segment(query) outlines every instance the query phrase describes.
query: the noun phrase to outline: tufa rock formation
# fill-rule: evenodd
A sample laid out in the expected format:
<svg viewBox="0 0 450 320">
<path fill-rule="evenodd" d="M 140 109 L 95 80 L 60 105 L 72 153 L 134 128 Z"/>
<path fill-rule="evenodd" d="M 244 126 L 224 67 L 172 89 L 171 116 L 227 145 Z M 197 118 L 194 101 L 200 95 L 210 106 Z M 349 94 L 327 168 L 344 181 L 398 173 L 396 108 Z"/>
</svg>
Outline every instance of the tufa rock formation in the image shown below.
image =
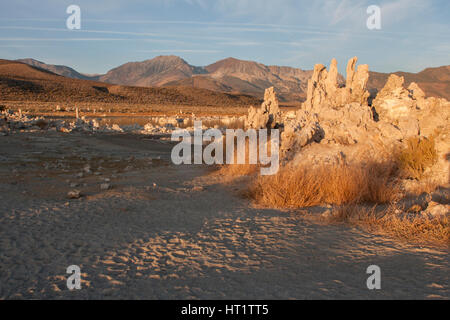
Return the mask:
<svg viewBox="0 0 450 320">
<path fill-rule="evenodd" d="M 248 115 L 246 119 L 246 126 L 250 128 L 258 129 L 262 129 L 267 128 L 267 129 L 278 128 L 281 122 L 281 114 L 277 97 L 273 87 L 272 87 L 265 90 L 264 101 L 259 109 L 253 108 L 255 107 L 250 107 Z"/>
<path fill-rule="evenodd" d="M 315 141 L 324 144 L 332 144 L 351 145 L 372 139 L 369 130 L 375 127 L 372 111 L 368 104 L 369 93 L 366 88 L 369 75 L 367 65 L 361 65 L 355 71 L 357 59 L 356 57 L 349 60 L 347 67 L 347 77 L 345 86 L 340 86 L 338 80 L 337 59 L 332 60 L 328 71 L 323 65 L 319 64 L 315 66 L 312 78 L 308 84 L 308 97 L 301 110 L 297 111 L 295 116 L 284 120 L 284 131 L 282 135 L 282 146 L 281 153 L 287 160 L 298 155 L 300 149 Z M 339 159 L 342 159 L 339 152 Z"/>
<path fill-rule="evenodd" d="M 308 83 L 307 99 L 300 110 L 281 113 L 272 87 L 266 91 L 265 100 L 260 109 L 250 108 L 246 123 L 249 128 L 281 128 L 281 162 L 296 164 L 306 161 L 310 163 L 365 161 L 390 159 L 393 150 L 403 147 L 409 137 L 433 137 L 439 157 L 438 163 L 433 167 L 434 177 L 439 178 L 445 183 L 449 183 L 450 135 L 450 104 L 446 99 L 426 98 L 422 89 L 415 83 L 404 89 L 404 78 L 396 75 L 391 75 L 383 88 L 372 101 L 372 106 L 368 103 L 369 93 L 366 88 L 369 77 L 369 70 L 367 64 L 356 67 L 357 57 L 348 60 L 345 86 L 338 82 L 337 61 L 333 59 L 328 70 L 321 64 L 315 65 L 312 77 Z"/>
<path fill-rule="evenodd" d="M 347 77 L 345 87 L 341 87 L 338 82 L 338 76 L 337 63 L 336 59 L 332 59 L 328 72 L 326 67 L 320 64 L 315 65 L 313 76 L 308 82 L 307 99 L 304 105 L 305 110 L 313 111 L 319 108 L 330 108 L 337 109 L 349 103 L 355 102 L 361 104 L 366 104 L 370 95 L 366 88 L 369 77 L 369 69 L 367 65 L 360 65 L 355 72 L 357 57 L 350 59 L 347 65 Z"/>
</svg>

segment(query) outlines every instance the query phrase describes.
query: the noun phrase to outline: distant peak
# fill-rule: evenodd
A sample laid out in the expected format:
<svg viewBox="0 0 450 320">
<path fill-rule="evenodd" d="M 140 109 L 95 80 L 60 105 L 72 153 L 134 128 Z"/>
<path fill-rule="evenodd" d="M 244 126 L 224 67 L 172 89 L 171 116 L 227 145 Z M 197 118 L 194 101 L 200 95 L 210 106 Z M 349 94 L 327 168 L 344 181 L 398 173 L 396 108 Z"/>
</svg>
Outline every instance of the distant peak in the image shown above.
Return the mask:
<svg viewBox="0 0 450 320">
<path fill-rule="evenodd" d="M 254 63 L 254 61 L 250 61 L 238 59 L 233 57 L 229 57 L 227 58 L 226 58 L 222 60 L 218 61 L 219 62 L 237 63 L 250 63 L 250 62 Z"/>
<path fill-rule="evenodd" d="M 23 59 L 18 59 L 15 61 L 24 62 L 33 62 L 42 64 L 46 64 L 44 62 L 31 58 L 25 58 Z"/>
<path fill-rule="evenodd" d="M 179 61 L 187 64 L 187 62 L 185 60 L 178 56 L 172 55 L 161 55 L 151 59 L 150 58 L 150 62 L 151 60 L 156 61 Z"/>
<path fill-rule="evenodd" d="M 242 61 L 238 59 L 233 57 L 229 57 L 222 60 L 225 61 Z"/>
</svg>

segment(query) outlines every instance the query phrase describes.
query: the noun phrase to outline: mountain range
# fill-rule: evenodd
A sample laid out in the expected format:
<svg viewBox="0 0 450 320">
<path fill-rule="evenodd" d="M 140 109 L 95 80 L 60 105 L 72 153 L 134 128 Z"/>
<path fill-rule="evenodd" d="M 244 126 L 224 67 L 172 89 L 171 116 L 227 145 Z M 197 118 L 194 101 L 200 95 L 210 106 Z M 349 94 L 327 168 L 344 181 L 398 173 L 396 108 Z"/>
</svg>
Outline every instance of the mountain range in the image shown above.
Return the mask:
<svg viewBox="0 0 450 320">
<path fill-rule="evenodd" d="M 279 66 L 267 66 L 257 62 L 240 60 L 233 58 L 228 58 L 203 67 L 191 65 L 181 58 L 176 56 L 159 56 L 154 58 L 140 62 L 129 62 L 115 68 L 102 75 L 91 76 L 80 73 L 69 67 L 63 66 L 50 65 L 31 59 L 23 59 L 19 61 L 57 74 L 76 79 L 91 80 L 120 85 L 143 87 L 191 87 L 227 93 L 251 95 L 261 99 L 265 89 L 273 86 L 282 102 L 304 101 L 306 94 L 307 82 L 312 74 L 312 70 L 303 70 L 298 68 Z M 450 65 L 436 68 L 429 68 L 417 73 L 411 73 L 398 71 L 394 73 L 405 77 L 405 86 L 412 82 L 416 82 L 425 91 L 428 96 L 443 97 L 450 100 Z M 382 73 L 370 71 L 368 89 L 375 93 L 383 87 L 391 73 Z"/>
<path fill-rule="evenodd" d="M 261 100 L 251 96 L 239 94 L 231 94 L 190 87 L 144 87 L 126 86 L 106 83 L 89 79 L 77 79 L 59 75 L 43 68 L 29 65 L 23 62 L 0 59 L 0 100 L 12 102 L 17 101 L 32 101 L 74 103 L 80 102 L 95 103 L 123 103 L 143 106 L 147 105 L 168 106 L 237 107 L 247 107 L 260 104 Z M 89 77 L 59 66 L 56 68 L 49 66 L 52 70 L 69 72 L 74 76 Z"/>
<path fill-rule="evenodd" d="M 17 61 L 28 64 L 28 65 L 49 71 L 62 76 L 75 79 L 92 80 L 92 77 L 85 75 L 84 75 L 69 67 L 61 65 L 56 65 L 46 64 L 46 63 L 33 59 L 29 58 L 27 59 L 19 59 L 15 61 Z"/>
</svg>

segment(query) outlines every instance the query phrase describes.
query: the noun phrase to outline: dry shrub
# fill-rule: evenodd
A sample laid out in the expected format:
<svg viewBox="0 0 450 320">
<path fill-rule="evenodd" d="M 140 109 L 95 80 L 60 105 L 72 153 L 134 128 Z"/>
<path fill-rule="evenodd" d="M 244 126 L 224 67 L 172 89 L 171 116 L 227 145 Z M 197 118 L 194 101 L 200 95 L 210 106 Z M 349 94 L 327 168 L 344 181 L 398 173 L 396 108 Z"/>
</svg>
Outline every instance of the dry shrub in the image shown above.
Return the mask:
<svg viewBox="0 0 450 320">
<path fill-rule="evenodd" d="M 373 162 L 361 168 L 362 174 L 366 181 L 364 188 L 362 191 L 362 196 L 361 200 L 364 202 L 373 203 L 388 203 L 399 199 L 400 195 L 400 188 L 399 181 L 397 178 L 398 170 L 395 164 L 388 162 L 379 163 Z"/>
<path fill-rule="evenodd" d="M 434 137 L 427 138 L 411 137 L 406 141 L 407 145 L 397 153 L 396 158 L 401 174 L 406 178 L 419 179 L 423 177 L 425 170 L 435 164 L 438 158 L 437 152 L 435 146 L 435 142 Z"/>
<path fill-rule="evenodd" d="M 305 167 L 299 167 L 293 172 L 284 168 L 279 170 L 278 174 L 271 176 L 258 176 L 247 194 L 250 198 L 254 199 L 257 203 L 262 205 L 281 208 L 300 207 L 312 206 L 318 204 L 321 199 L 321 188 L 319 180 L 314 177 Z"/>
<path fill-rule="evenodd" d="M 424 179 L 419 181 L 412 181 L 416 183 L 409 187 L 409 193 L 414 196 L 418 196 L 424 194 L 424 193 L 429 194 L 433 193 L 434 192 L 439 188 L 440 184 L 437 180 L 434 179 L 429 177 L 429 178 Z"/>
<path fill-rule="evenodd" d="M 277 174 L 272 176 L 258 176 L 251 186 L 247 194 L 259 204 L 270 207 L 285 208 L 294 208 L 314 206 L 326 203 L 339 205 L 364 202 L 377 203 L 386 203 L 395 200 L 400 192 L 397 182 L 392 176 L 393 171 L 392 166 L 383 164 L 368 164 L 366 165 L 325 165 L 313 167 L 300 166 L 296 167 L 288 166 L 281 168 Z"/>
<path fill-rule="evenodd" d="M 431 217 L 427 215 L 406 215 L 403 210 L 394 206 L 390 206 L 386 209 L 377 212 L 376 207 L 370 208 L 354 205 L 344 205 L 334 209 L 330 217 L 326 218 L 329 222 L 340 223 L 346 223 L 359 226 L 369 232 L 388 235 L 400 239 L 418 243 L 441 244 L 446 245 L 450 245 L 450 226 L 448 217 L 445 216 Z"/>
</svg>

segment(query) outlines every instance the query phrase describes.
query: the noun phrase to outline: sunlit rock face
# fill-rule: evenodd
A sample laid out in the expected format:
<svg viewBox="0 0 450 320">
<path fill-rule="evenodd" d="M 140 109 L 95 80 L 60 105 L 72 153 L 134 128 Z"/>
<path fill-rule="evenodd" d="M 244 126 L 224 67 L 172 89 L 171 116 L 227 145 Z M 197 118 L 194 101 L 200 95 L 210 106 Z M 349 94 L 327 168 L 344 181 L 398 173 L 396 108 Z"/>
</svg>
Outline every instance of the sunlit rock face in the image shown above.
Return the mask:
<svg viewBox="0 0 450 320">
<path fill-rule="evenodd" d="M 347 75 L 346 82 L 344 87 L 340 86 L 338 82 L 338 72 L 336 59 L 332 60 L 328 72 L 325 66 L 319 64 L 315 65 L 312 78 L 308 82 L 307 99 L 304 105 L 306 110 L 315 111 L 321 111 L 317 108 L 333 108 L 337 109 L 347 104 L 355 102 L 363 105 L 367 104 L 367 100 L 370 95 L 367 89 L 367 84 L 369 77 L 369 69 L 368 65 L 361 65 L 356 68 L 357 56 L 348 61 L 347 68 Z"/>
<path fill-rule="evenodd" d="M 269 129 L 278 127 L 282 120 L 280 111 L 279 104 L 276 94 L 273 87 L 272 87 L 265 90 L 264 101 L 260 108 L 250 107 L 246 121 L 247 128 L 262 129 L 268 128 Z"/>
<path fill-rule="evenodd" d="M 250 108 L 246 121 L 247 128 L 279 128 L 281 132 L 281 145 L 280 154 L 283 163 L 291 162 L 298 163 L 303 161 L 322 162 L 362 161 L 375 160 L 391 156 L 390 151 L 403 146 L 409 137 L 434 137 L 439 160 L 434 169 L 444 180 L 449 178 L 448 154 L 450 154 L 450 131 L 449 124 L 450 104 L 447 100 L 432 97 L 426 98 L 423 90 L 414 82 L 405 89 L 403 76 L 391 75 L 384 86 L 369 105 L 367 85 L 369 78 L 369 69 L 367 65 L 356 66 L 357 58 L 349 59 L 347 66 L 347 77 L 344 84 L 339 82 L 336 59 L 332 60 L 329 69 L 321 64 L 315 65 L 313 74 L 308 83 L 307 99 L 298 111 L 281 112 L 273 88 L 266 90 L 265 101 L 260 108 Z"/>
</svg>

